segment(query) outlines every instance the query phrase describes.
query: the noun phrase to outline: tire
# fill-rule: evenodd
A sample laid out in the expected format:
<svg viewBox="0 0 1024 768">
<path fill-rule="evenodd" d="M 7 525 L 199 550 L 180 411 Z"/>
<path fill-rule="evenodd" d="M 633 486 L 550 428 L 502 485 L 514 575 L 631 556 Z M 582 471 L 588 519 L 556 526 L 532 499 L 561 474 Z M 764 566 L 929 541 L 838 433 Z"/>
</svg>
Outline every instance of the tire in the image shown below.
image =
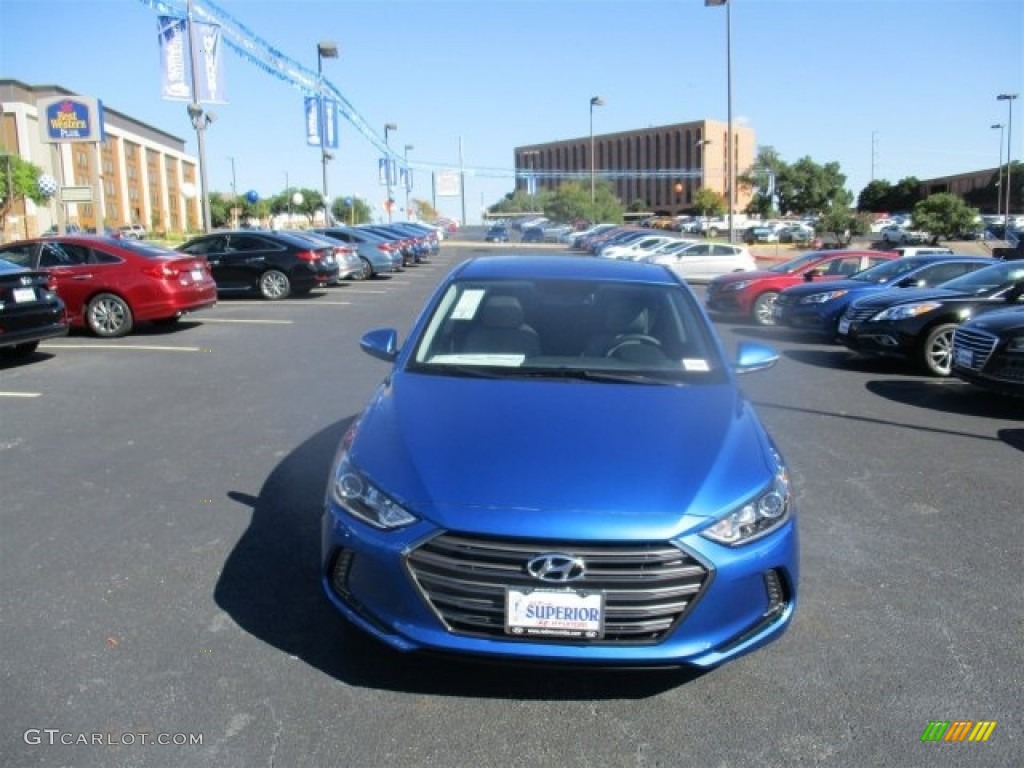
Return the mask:
<svg viewBox="0 0 1024 768">
<path fill-rule="evenodd" d="M 939 325 L 929 330 L 920 348 L 920 362 L 923 368 L 929 375 L 937 377 L 949 377 L 951 373 L 952 355 L 952 342 L 953 334 L 956 324 L 948 323 Z"/>
<path fill-rule="evenodd" d="M 292 289 L 290 280 L 286 274 L 278 270 L 268 270 L 260 275 L 258 286 L 261 296 L 265 299 L 273 301 L 283 299 L 290 295 Z"/>
<path fill-rule="evenodd" d="M 134 323 L 132 311 L 126 302 L 119 296 L 109 293 L 101 293 L 92 298 L 86 307 L 85 316 L 86 324 L 90 331 L 97 336 L 104 338 L 113 338 L 125 336 L 132 330 Z"/>
<path fill-rule="evenodd" d="M 373 267 L 369 260 L 365 258 L 361 258 L 362 266 L 362 270 L 355 278 L 359 280 L 367 280 L 373 278 Z"/>
<path fill-rule="evenodd" d="M 752 306 L 751 318 L 757 325 L 764 326 L 771 326 L 775 325 L 773 314 L 773 309 L 779 293 L 772 291 L 768 291 L 759 295 L 755 300 Z"/>
</svg>

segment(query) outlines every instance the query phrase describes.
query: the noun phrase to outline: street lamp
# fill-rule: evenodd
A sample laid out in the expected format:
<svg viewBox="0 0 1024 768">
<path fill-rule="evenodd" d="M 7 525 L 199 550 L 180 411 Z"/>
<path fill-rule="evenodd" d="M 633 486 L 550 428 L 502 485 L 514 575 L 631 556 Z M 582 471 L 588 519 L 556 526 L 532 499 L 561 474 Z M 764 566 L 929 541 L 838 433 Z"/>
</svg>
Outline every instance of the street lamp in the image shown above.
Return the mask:
<svg viewBox="0 0 1024 768">
<path fill-rule="evenodd" d="M 997 101 L 1008 101 L 1007 142 L 1007 162 L 1004 227 L 1009 227 L 1010 218 L 1012 189 L 1011 182 L 1012 152 L 1012 102 L 1017 99 L 1019 94 L 1015 93 L 1004 93 L 997 96 Z"/>
<path fill-rule="evenodd" d="M 329 216 L 327 163 L 332 157 L 326 148 L 327 116 L 327 107 L 324 97 L 322 66 L 323 58 L 339 58 L 339 51 L 336 43 L 327 40 L 317 43 L 318 81 L 318 113 L 322 171 L 322 188 L 324 211 L 324 226 L 330 226 Z"/>
<path fill-rule="evenodd" d="M 733 217 L 735 206 L 734 161 L 733 153 L 734 149 L 732 106 L 731 10 L 731 3 L 726 0 L 705 0 L 705 7 L 726 5 L 727 49 L 727 127 L 728 133 L 727 142 L 726 181 L 728 189 L 729 211 L 728 210 L 729 242 L 734 243 Z"/>
<path fill-rule="evenodd" d="M 392 194 L 392 162 L 390 154 L 389 141 L 389 131 L 397 131 L 398 127 L 396 123 L 385 123 L 384 130 L 386 151 L 385 158 L 385 171 L 387 198 L 386 205 L 388 216 L 388 223 L 392 223 L 392 209 L 393 205 Z"/>
<path fill-rule="evenodd" d="M 414 150 L 414 146 L 410 144 L 405 144 L 403 153 L 405 169 L 405 205 L 406 219 L 409 220 L 411 219 L 409 212 L 410 194 L 412 183 L 411 174 L 408 163 L 408 151 Z"/>
<path fill-rule="evenodd" d="M 999 152 L 999 163 L 997 167 L 997 203 L 996 212 L 997 216 L 1002 215 L 1002 155 L 1004 131 L 1004 125 L 1000 123 L 991 125 L 991 129 L 1000 129 Z"/>
<path fill-rule="evenodd" d="M 593 118 L 594 107 L 599 107 L 605 104 L 603 98 L 599 96 L 595 96 L 590 99 L 590 160 L 591 199 L 592 205 L 595 201 L 595 170 Z"/>
<path fill-rule="evenodd" d="M 191 92 L 194 100 L 187 105 L 187 112 L 197 135 L 197 143 L 199 155 L 200 188 L 199 192 L 202 205 L 202 233 L 209 232 L 211 221 L 211 211 L 207 178 L 207 169 L 205 139 L 205 130 L 216 118 L 215 114 L 205 112 L 199 102 L 199 91 L 198 68 L 196 64 L 196 54 L 193 30 L 193 11 L 192 0 L 188 0 L 187 7 L 187 33 L 191 74 Z"/>
</svg>

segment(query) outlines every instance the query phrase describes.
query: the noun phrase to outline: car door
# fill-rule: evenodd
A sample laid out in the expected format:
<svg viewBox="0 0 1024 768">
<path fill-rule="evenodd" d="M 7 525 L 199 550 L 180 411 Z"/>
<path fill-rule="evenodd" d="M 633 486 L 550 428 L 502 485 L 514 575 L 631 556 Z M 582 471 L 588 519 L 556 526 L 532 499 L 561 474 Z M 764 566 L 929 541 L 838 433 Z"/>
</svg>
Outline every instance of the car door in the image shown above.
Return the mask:
<svg viewBox="0 0 1024 768">
<path fill-rule="evenodd" d="M 673 270 L 685 279 L 705 279 L 710 273 L 710 262 L 712 262 L 712 243 L 700 243 L 689 247 L 677 253 Z"/>
<path fill-rule="evenodd" d="M 915 287 L 934 287 L 968 273 L 989 265 L 979 262 L 975 263 L 969 262 L 940 262 L 923 267 L 915 276 Z"/>
<path fill-rule="evenodd" d="M 205 258 L 209 265 L 211 273 L 217 285 L 218 290 L 237 290 L 241 288 L 237 276 L 233 276 L 232 258 L 228 252 L 227 235 L 212 235 L 189 243 L 180 249 L 184 253 Z"/>
<path fill-rule="evenodd" d="M 260 275 L 268 269 L 273 267 L 290 275 L 292 266 L 284 264 L 285 248 L 260 235 L 242 234 L 228 234 L 227 239 L 227 248 L 225 259 L 228 278 L 234 286 L 243 289 L 253 289 L 258 286 Z"/>
<path fill-rule="evenodd" d="M 56 293 L 65 301 L 69 315 L 81 318 L 86 303 L 97 290 L 111 287 L 102 283 L 103 272 L 97 270 L 97 265 L 90 263 L 90 249 L 84 245 L 54 241 L 42 243 L 39 254 L 39 266 L 50 274 L 55 282 Z"/>
</svg>

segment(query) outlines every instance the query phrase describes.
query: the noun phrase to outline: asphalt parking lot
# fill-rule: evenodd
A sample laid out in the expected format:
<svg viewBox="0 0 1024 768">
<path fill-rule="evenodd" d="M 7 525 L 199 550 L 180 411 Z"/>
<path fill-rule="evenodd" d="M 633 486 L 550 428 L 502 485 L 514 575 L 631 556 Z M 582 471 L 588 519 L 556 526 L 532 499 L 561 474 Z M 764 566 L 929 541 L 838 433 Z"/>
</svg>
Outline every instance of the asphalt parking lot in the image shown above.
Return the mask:
<svg viewBox="0 0 1024 768">
<path fill-rule="evenodd" d="M 327 473 L 339 438 L 388 368 L 358 351 L 358 339 L 367 328 L 389 325 L 404 333 L 437 280 L 458 260 L 487 249 L 446 247 L 434 262 L 385 279 L 352 283 L 283 302 L 228 300 L 169 329 L 152 329 L 110 342 L 79 334 L 47 343 L 26 363 L 0 368 L 1 673 L 0 764 L 16 766 L 428 766 L 789 766 L 1019 766 L 1021 749 L 1024 599 L 1017 585 L 1022 551 L 1018 529 L 1024 492 L 1024 405 L 950 381 L 931 380 L 884 361 L 858 360 L 842 349 L 740 324 L 717 324 L 729 348 L 744 338 L 771 341 L 784 353 L 778 366 L 742 382 L 791 464 L 801 516 L 802 564 L 800 603 L 791 629 L 778 643 L 706 674 L 505 667 L 396 655 L 347 630 L 322 596 L 318 582 L 319 514 Z M 922 743 L 922 733 L 934 721 L 996 721 L 985 743 Z"/>
</svg>

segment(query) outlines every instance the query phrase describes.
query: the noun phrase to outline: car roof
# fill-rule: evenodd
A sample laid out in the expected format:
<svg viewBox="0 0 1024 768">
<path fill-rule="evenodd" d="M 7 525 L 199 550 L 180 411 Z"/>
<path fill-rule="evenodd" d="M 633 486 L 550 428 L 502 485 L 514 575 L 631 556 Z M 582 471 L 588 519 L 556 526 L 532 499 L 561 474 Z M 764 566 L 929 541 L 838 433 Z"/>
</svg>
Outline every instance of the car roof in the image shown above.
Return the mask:
<svg viewBox="0 0 1024 768">
<path fill-rule="evenodd" d="M 529 279 L 539 277 L 547 277 L 555 279 L 585 279 L 618 282 L 656 283 L 679 286 L 679 282 L 669 270 L 663 266 L 639 262 L 603 259 L 569 258 L 558 256 L 509 255 L 505 256 L 478 257 L 465 262 L 453 273 L 459 279 Z"/>
</svg>

